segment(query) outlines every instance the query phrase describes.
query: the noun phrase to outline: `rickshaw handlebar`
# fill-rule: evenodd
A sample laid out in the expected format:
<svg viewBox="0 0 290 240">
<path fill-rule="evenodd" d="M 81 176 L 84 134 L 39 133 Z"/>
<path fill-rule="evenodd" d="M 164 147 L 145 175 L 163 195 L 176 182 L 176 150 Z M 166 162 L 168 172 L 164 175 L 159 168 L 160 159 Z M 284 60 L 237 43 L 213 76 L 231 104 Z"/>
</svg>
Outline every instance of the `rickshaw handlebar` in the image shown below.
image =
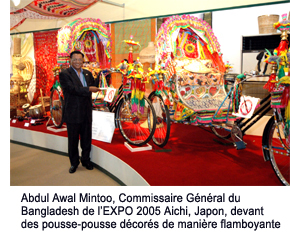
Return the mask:
<svg viewBox="0 0 290 240">
<path fill-rule="evenodd" d="M 249 72 L 245 72 L 241 74 L 237 75 L 238 74 L 234 74 L 233 73 L 234 77 L 230 79 L 226 79 L 225 77 L 225 81 L 229 82 L 234 83 L 237 81 L 239 82 L 237 83 L 242 83 L 246 81 L 252 77 L 254 77 L 258 75 L 256 71 L 251 71 Z"/>
<path fill-rule="evenodd" d="M 243 74 L 239 74 L 236 79 L 236 80 L 240 80 L 239 83 L 242 83 L 246 81 L 252 77 L 254 77 L 258 75 L 258 72 L 253 70 L 249 72 L 244 72 Z"/>
</svg>

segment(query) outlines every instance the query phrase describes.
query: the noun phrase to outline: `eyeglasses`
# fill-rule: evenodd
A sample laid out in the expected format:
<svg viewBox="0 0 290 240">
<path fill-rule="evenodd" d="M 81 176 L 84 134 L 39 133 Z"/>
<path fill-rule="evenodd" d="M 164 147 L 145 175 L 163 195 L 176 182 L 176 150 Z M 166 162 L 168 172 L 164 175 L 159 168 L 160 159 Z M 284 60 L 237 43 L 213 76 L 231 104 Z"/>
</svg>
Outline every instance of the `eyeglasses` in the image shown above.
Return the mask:
<svg viewBox="0 0 290 240">
<path fill-rule="evenodd" d="M 72 62 L 83 62 L 83 59 L 72 59 Z"/>
</svg>

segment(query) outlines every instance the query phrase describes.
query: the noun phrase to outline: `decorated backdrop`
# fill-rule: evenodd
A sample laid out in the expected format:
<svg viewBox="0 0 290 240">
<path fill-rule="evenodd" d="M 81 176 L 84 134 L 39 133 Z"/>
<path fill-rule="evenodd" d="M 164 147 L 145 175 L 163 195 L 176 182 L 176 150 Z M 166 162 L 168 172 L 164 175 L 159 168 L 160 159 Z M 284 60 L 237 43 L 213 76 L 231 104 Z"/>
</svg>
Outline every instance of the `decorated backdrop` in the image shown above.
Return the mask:
<svg viewBox="0 0 290 240">
<path fill-rule="evenodd" d="M 54 79 L 52 68 L 57 64 L 57 35 L 58 31 L 57 31 L 37 32 L 34 33 L 34 49 L 35 53 L 36 81 L 36 88 L 37 90 L 34 96 L 34 102 L 37 102 L 40 95 L 40 88 L 44 96 L 49 96 L 50 92 L 50 88 L 52 87 Z"/>
</svg>

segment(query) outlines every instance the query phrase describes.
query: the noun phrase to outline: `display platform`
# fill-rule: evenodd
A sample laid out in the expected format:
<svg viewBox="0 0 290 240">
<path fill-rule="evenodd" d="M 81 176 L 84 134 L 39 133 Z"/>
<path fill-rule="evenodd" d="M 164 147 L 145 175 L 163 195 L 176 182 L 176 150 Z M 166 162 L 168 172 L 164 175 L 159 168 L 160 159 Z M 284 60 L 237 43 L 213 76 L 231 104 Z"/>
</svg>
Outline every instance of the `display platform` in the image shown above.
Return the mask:
<svg viewBox="0 0 290 240">
<path fill-rule="evenodd" d="M 265 162 L 262 153 L 261 142 L 262 138 L 258 136 L 245 136 L 244 140 L 247 144 L 246 149 L 240 150 L 236 150 L 233 145 L 223 144 L 213 140 L 218 139 L 208 128 L 203 128 L 195 126 L 173 123 L 171 127 L 171 133 L 169 141 L 164 150 L 158 147 L 151 141 L 148 143 L 153 146 L 151 151 L 131 152 L 124 144 L 124 139 L 117 128 L 116 129 L 111 143 L 92 140 L 92 154 L 91 158 L 92 162 L 107 171 L 127 186 L 240 186 L 282 186 L 272 169 L 270 162 Z M 67 131 L 59 132 L 48 131 L 45 124 L 34 126 L 24 121 L 20 122 L 11 120 L 10 123 L 10 139 L 16 141 L 59 152 L 67 153 Z"/>
</svg>

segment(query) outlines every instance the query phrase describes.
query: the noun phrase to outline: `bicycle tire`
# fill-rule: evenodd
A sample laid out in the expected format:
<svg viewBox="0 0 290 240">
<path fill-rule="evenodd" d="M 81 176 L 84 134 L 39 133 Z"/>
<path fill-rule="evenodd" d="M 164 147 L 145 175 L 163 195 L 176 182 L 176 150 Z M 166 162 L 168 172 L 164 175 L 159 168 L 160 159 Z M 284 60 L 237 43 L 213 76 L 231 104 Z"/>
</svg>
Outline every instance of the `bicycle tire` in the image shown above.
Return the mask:
<svg viewBox="0 0 290 240">
<path fill-rule="evenodd" d="M 265 161 L 270 161 L 273 169 L 276 175 L 283 185 L 290 186 L 290 150 L 289 141 L 283 132 L 284 126 L 284 114 L 275 112 L 276 116 L 272 116 L 269 120 L 264 130 L 263 135 L 262 144 L 263 142 L 263 153 Z"/>
<path fill-rule="evenodd" d="M 138 146 L 142 146 L 150 141 L 154 133 L 156 126 L 156 115 L 152 104 L 147 97 L 144 97 L 145 101 L 144 114 L 138 113 L 132 113 L 131 102 L 130 98 L 126 101 L 124 97 L 118 106 L 117 113 L 117 119 L 118 127 L 122 135 L 127 142 L 132 145 Z"/>
<path fill-rule="evenodd" d="M 169 139 L 170 133 L 170 116 L 168 108 L 164 103 L 163 98 L 159 95 L 158 95 L 154 92 L 152 92 L 149 96 L 149 100 L 150 100 L 154 108 L 156 115 L 156 126 L 155 131 L 152 137 L 153 143 L 160 147 L 164 147 L 167 143 Z"/>
<path fill-rule="evenodd" d="M 64 103 L 64 100 L 57 89 L 53 88 L 50 95 L 50 108 L 51 118 L 56 128 L 61 128 L 61 127 L 63 124 Z"/>
</svg>

